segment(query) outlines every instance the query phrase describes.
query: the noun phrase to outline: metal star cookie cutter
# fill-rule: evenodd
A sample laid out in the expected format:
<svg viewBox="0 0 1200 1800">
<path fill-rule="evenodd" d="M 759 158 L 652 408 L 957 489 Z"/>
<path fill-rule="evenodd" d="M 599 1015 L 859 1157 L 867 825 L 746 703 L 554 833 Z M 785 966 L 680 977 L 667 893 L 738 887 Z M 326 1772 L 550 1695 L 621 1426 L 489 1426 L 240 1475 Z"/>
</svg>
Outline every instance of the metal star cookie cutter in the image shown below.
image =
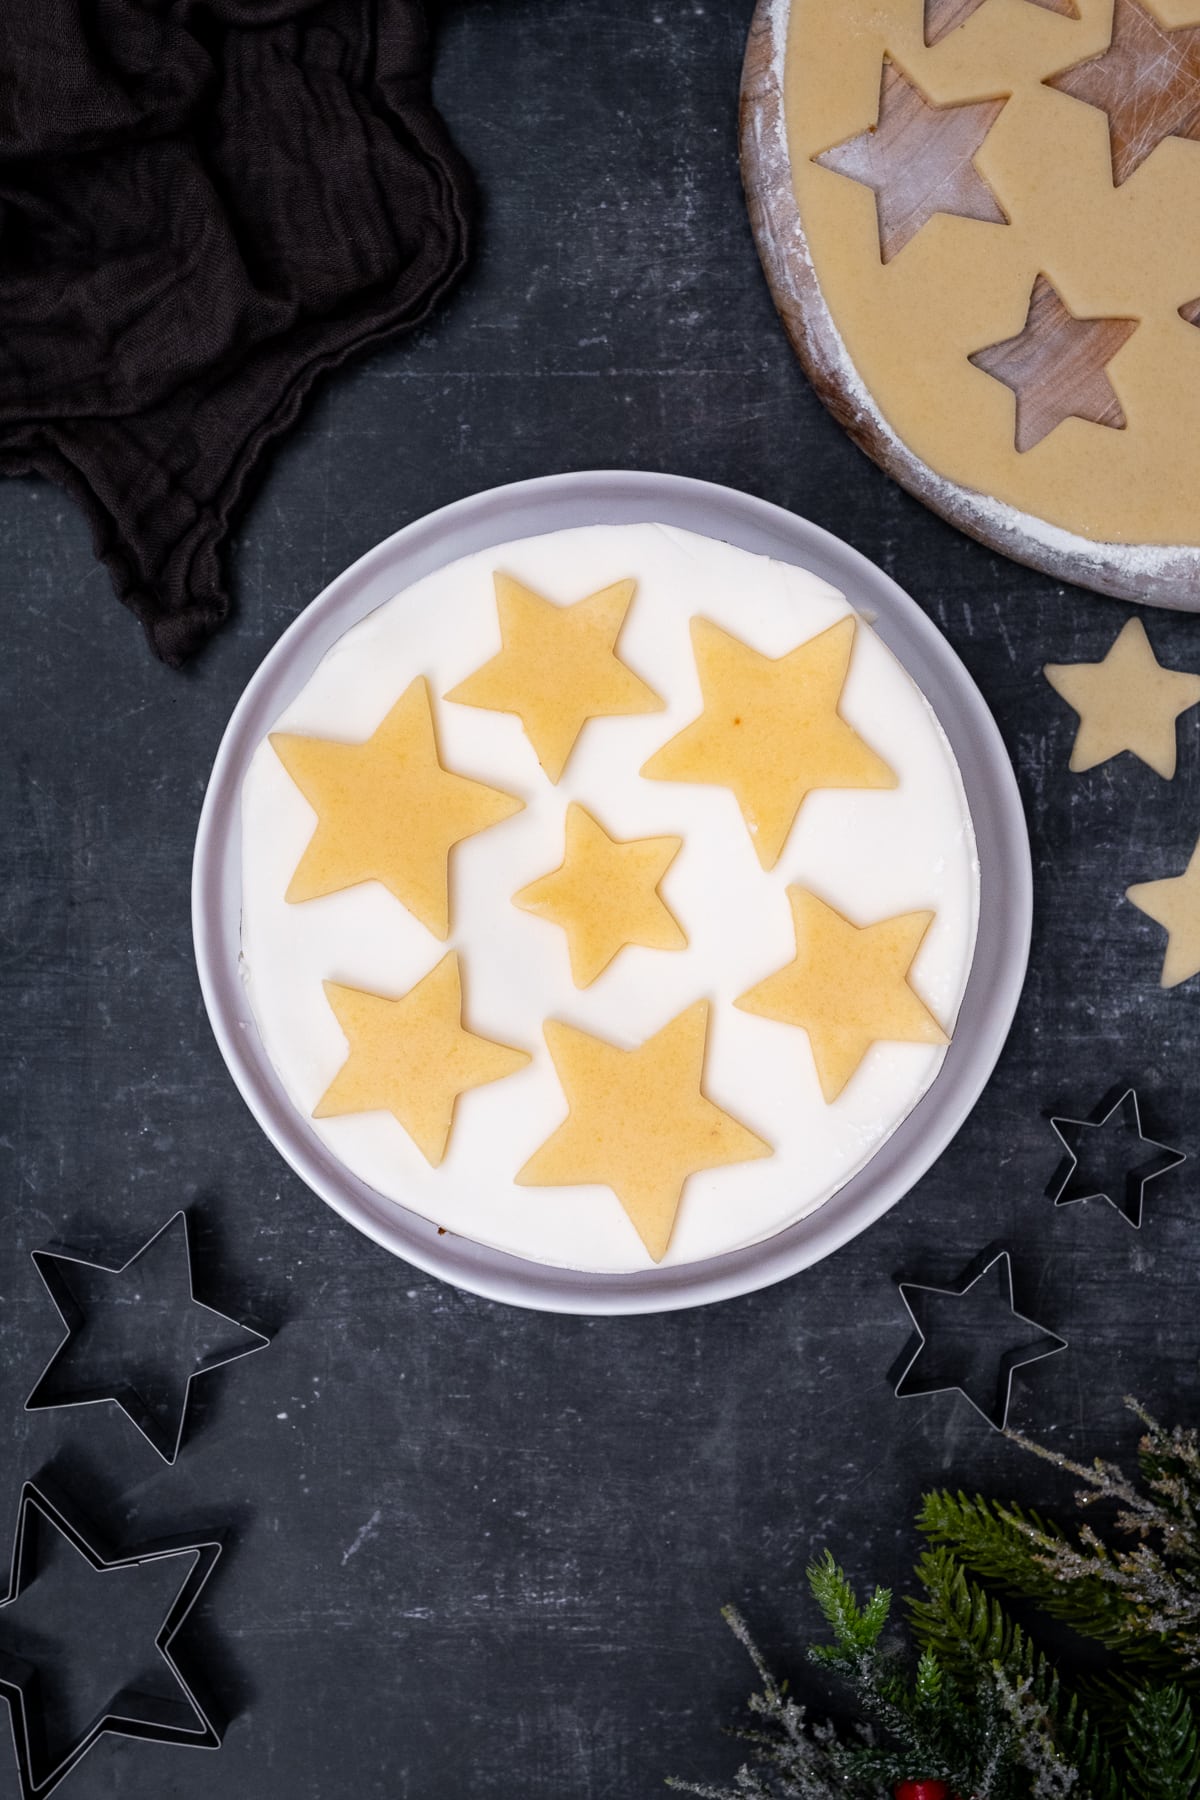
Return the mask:
<svg viewBox="0 0 1200 1800">
<path fill-rule="evenodd" d="M 958 1392 L 995 1430 L 1005 1431 L 1011 1406 L 1013 1378 L 1017 1370 L 1067 1349 L 1067 1340 L 1019 1312 L 1015 1305 L 1011 1252 L 985 1250 L 965 1271 L 958 1284 L 947 1288 L 899 1281 L 899 1293 L 918 1338 L 917 1347 L 905 1364 L 893 1388 L 897 1398 L 926 1397 L 945 1392 Z M 1007 1307 L 1006 1317 L 1025 1330 L 1005 1349 L 998 1349 L 994 1326 L 981 1342 L 969 1347 L 962 1340 L 944 1363 L 940 1362 L 930 1329 L 930 1314 L 939 1311 L 938 1303 L 961 1301 L 979 1289 L 980 1300 L 987 1302 L 986 1281 L 996 1271 L 997 1298 Z M 919 1366 L 924 1358 L 931 1367 L 922 1375 Z M 988 1389 L 994 1394 L 990 1407 L 985 1401 Z M 953 1313 L 953 1307 L 941 1306 L 942 1314 Z"/>
<path fill-rule="evenodd" d="M 234 1361 L 267 1347 L 269 1338 L 196 1299 L 191 1232 L 187 1212 L 180 1209 L 123 1263 L 116 1264 L 55 1246 L 34 1251 L 31 1257 L 67 1331 L 25 1402 L 26 1412 L 111 1402 L 118 1406 L 167 1465 L 175 1464 L 182 1444 L 194 1381 Z M 69 1353 L 77 1341 L 86 1352 L 87 1312 L 70 1280 L 70 1270 L 88 1270 L 118 1277 L 125 1275 L 166 1241 L 169 1233 L 181 1234 L 190 1304 L 220 1326 L 228 1326 L 231 1339 L 237 1336 L 249 1341 L 201 1356 L 185 1377 L 179 1375 L 172 1405 L 155 1407 L 143 1392 L 149 1359 L 122 1379 L 60 1391 L 53 1381 L 55 1370 L 70 1360 Z"/>
<path fill-rule="evenodd" d="M 1132 1085 L 1122 1091 L 1112 1088 L 1085 1119 L 1055 1116 L 1049 1119 L 1065 1153 L 1046 1191 L 1057 1207 L 1093 1199 L 1105 1199 L 1135 1231 L 1141 1229 L 1146 1185 L 1187 1160 L 1187 1155 L 1148 1137 L 1143 1133 L 1137 1091 Z M 1120 1113 L 1118 1128 L 1147 1148 L 1143 1159 L 1124 1168 L 1120 1195 L 1107 1189 L 1119 1185 L 1114 1181 L 1099 1182 L 1087 1172 L 1077 1180 L 1081 1162 L 1080 1150 L 1088 1132 L 1103 1132 Z"/>
<path fill-rule="evenodd" d="M 210 1749 L 220 1748 L 221 1732 L 175 1655 L 175 1642 L 211 1577 L 224 1548 L 220 1536 L 165 1538 L 124 1553 L 107 1554 L 71 1507 L 44 1482 L 26 1482 L 21 1492 L 7 1597 L 0 1602 L 0 1635 L 4 1626 L 4 1609 L 18 1600 L 37 1576 L 37 1526 L 48 1523 L 97 1572 L 127 1569 L 176 1557 L 192 1559 L 153 1643 L 180 1690 L 176 1700 L 123 1688 L 57 1759 L 49 1757 L 37 1666 L 0 1648 L 0 1695 L 8 1704 L 22 1800 L 45 1800 L 105 1733 L 138 1740 Z"/>
</svg>

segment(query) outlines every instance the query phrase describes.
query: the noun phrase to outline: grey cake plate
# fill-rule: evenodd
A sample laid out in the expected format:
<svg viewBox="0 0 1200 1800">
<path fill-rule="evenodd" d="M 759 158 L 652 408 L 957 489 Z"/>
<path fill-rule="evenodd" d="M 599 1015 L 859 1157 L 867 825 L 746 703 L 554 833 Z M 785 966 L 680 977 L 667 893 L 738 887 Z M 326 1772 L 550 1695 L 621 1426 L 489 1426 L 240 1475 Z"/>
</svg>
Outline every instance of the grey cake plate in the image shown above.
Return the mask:
<svg viewBox="0 0 1200 1800">
<path fill-rule="evenodd" d="M 996 725 L 972 680 L 942 634 L 892 580 L 849 546 L 783 509 L 718 485 L 653 473 L 605 471 L 545 477 L 483 492 L 420 519 L 381 543 L 334 580 L 301 614 L 264 659 L 233 713 L 216 758 L 200 819 L 193 875 L 193 937 L 203 995 L 219 1047 L 242 1095 L 264 1131 L 301 1178 L 351 1224 L 406 1261 L 481 1296 L 543 1310 L 582 1314 L 628 1314 L 672 1310 L 740 1295 L 781 1280 L 821 1260 L 868 1227 L 905 1194 L 941 1154 L 973 1107 L 1002 1050 L 1022 988 L 1031 932 L 1032 890 L 1029 844 L 1015 778 Z M 345 630 L 393 595 L 448 562 L 503 541 L 584 525 L 663 522 L 805 567 L 834 584 L 865 614 L 932 703 L 958 759 L 975 823 L 981 867 L 981 913 L 976 954 L 953 1042 L 935 1082 L 909 1117 L 857 1175 L 813 1214 L 757 1245 L 703 1262 L 621 1275 L 588 1274 L 527 1261 L 450 1234 L 365 1185 L 334 1158 L 289 1100 L 262 1048 L 240 976 L 240 787 L 249 759 L 265 734 Z"/>
</svg>

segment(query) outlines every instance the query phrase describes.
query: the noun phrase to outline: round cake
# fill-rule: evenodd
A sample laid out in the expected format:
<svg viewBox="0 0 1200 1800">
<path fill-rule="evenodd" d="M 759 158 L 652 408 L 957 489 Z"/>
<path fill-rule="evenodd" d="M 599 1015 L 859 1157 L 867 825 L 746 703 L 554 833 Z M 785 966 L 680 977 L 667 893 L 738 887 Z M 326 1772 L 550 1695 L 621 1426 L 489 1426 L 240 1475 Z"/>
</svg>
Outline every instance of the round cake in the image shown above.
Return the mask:
<svg viewBox="0 0 1200 1800">
<path fill-rule="evenodd" d="M 298 1111 L 349 1171 L 441 1229 L 543 1264 L 612 1274 L 707 1259 L 772 1236 L 822 1204 L 868 1161 L 914 1107 L 942 1066 L 971 966 L 978 914 L 978 867 L 969 809 L 951 749 L 926 699 L 849 599 L 809 573 L 672 527 L 600 525 L 507 543 L 439 569 L 378 608 L 337 642 L 255 752 L 242 787 L 242 973 L 264 1048 Z"/>
</svg>

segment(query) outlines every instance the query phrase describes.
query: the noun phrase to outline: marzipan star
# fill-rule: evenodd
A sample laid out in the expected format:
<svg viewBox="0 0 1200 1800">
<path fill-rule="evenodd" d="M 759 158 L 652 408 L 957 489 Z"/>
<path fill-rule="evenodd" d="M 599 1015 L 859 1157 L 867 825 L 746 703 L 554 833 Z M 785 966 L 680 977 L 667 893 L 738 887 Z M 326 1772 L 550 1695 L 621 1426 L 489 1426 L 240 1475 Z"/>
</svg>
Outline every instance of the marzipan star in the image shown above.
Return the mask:
<svg viewBox="0 0 1200 1800">
<path fill-rule="evenodd" d="M 568 1117 L 522 1168 L 515 1180 L 523 1186 L 606 1185 L 614 1191 L 651 1257 L 660 1262 L 668 1247 L 685 1182 L 691 1173 L 773 1155 L 771 1147 L 705 1096 L 702 1090 L 709 1012 L 708 1002 L 699 1000 L 638 1048 L 627 1050 L 558 1021 L 547 1021 L 544 1033 L 569 1106 Z"/>
<path fill-rule="evenodd" d="M 1198 843 L 1184 872 L 1179 876 L 1134 885 L 1128 888 L 1127 897 L 1137 908 L 1167 930 L 1168 940 L 1161 976 L 1162 988 L 1172 988 L 1200 973 L 1200 843 Z"/>
<path fill-rule="evenodd" d="M 494 580 L 502 643 L 500 652 L 445 696 L 452 702 L 518 716 L 548 778 L 556 783 L 588 718 L 662 711 L 663 700 L 617 656 L 615 646 L 637 586 L 633 579 L 620 581 L 569 606 L 556 605 L 507 575 L 495 573 Z"/>
<path fill-rule="evenodd" d="M 882 1041 L 945 1045 L 949 1038 L 908 982 L 909 971 L 934 915 L 929 911 L 912 912 L 858 928 L 806 889 L 789 887 L 798 953 L 794 960 L 735 1001 L 741 1010 L 802 1028 L 807 1032 L 825 1102 L 837 1099 L 874 1043 Z"/>
<path fill-rule="evenodd" d="M 1080 717 L 1069 767 L 1080 773 L 1128 750 L 1168 781 L 1175 775 L 1177 756 L 1177 718 L 1200 702 L 1200 676 L 1163 667 L 1157 660 L 1141 619 L 1130 618 L 1101 662 L 1044 666 L 1046 680 Z"/>
<path fill-rule="evenodd" d="M 458 954 L 450 951 L 410 992 L 394 1000 L 326 981 L 325 993 L 349 1044 L 349 1056 L 312 1113 L 318 1119 L 383 1110 L 391 1113 L 432 1166 L 439 1166 L 446 1153 L 459 1094 L 506 1077 L 531 1062 L 528 1053 L 473 1034 L 463 1026 L 461 976 Z"/>
<path fill-rule="evenodd" d="M 895 774 L 838 712 L 855 639 L 856 619 L 847 617 L 779 659 L 768 658 L 707 620 L 693 618 L 691 636 L 704 702 L 702 715 L 648 759 L 641 773 L 651 779 L 723 786 L 733 791 L 764 869 L 775 867 L 804 798 L 815 789 L 892 789 L 898 785 Z"/>
<path fill-rule="evenodd" d="M 1007 224 L 1007 216 L 972 160 L 1006 103 L 1003 98 L 944 106 L 934 105 L 894 62 L 884 59 L 877 123 L 814 158 L 818 165 L 869 187 L 875 193 L 881 261 L 886 263 L 896 256 L 935 214 L 944 213 L 990 223 Z"/>
<path fill-rule="evenodd" d="M 303 902 L 376 879 L 436 936 L 444 941 L 449 933 L 448 857 L 452 846 L 523 809 L 523 802 L 514 796 L 445 769 L 440 763 L 427 683 L 417 677 L 370 738 L 358 745 L 283 733 L 272 733 L 270 741 L 284 766 L 318 816 L 318 824 L 286 891 L 288 902 Z"/>
<path fill-rule="evenodd" d="M 613 840 L 583 806 L 572 802 L 567 811 L 563 865 L 517 892 L 513 902 L 520 908 L 560 926 L 566 934 L 574 983 L 581 989 L 593 983 L 624 946 L 635 945 L 667 951 L 684 950 L 688 939 L 657 888 L 682 845 L 681 838 L 669 836 L 629 841 Z"/>
</svg>

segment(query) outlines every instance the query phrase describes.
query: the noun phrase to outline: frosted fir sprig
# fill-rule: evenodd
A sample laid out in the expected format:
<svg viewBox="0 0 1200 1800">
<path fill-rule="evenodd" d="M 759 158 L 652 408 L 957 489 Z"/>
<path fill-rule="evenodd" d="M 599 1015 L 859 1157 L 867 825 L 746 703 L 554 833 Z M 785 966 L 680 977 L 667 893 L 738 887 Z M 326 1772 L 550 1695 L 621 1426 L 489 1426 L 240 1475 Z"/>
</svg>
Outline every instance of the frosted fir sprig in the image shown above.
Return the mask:
<svg viewBox="0 0 1200 1800">
<path fill-rule="evenodd" d="M 1012 1679 L 1004 1668 L 997 1666 L 993 1672 L 1001 1707 L 1013 1727 L 1013 1741 L 1017 1759 L 1030 1777 L 1029 1800 L 1091 1800 L 1081 1784 L 1079 1770 L 1064 1759 L 1048 1728 L 1044 1703 L 1035 1692 L 1031 1678 Z"/>
<path fill-rule="evenodd" d="M 832 1726 L 809 1718 L 806 1710 L 774 1676 L 738 1609 L 729 1605 L 721 1611 L 727 1625 L 749 1656 L 762 1687 L 749 1698 L 748 1709 L 767 1729 L 739 1729 L 730 1734 L 750 1748 L 750 1760 L 737 1771 L 731 1787 L 692 1784 L 675 1777 L 668 1778 L 667 1786 L 702 1800 L 848 1800 L 848 1791 Z"/>
<path fill-rule="evenodd" d="M 1087 1466 L 1011 1433 L 1011 1441 L 1077 1478 L 1081 1507 L 1111 1501 L 1115 1511 L 1108 1539 L 1090 1521 L 1067 1528 L 1011 1504 L 942 1491 L 925 1495 L 918 1523 L 928 1545 L 917 1564 L 918 1593 L 908 1602 L 911 1648 L 889 1629 L 893 1596 L 877 1586 L 863 1602 L 828 1550 L 809 1567 L 808 1581 L 831 1636 L 808 1649 L 808 1660 L 851 1690 L 860 1718 L 842 1730 L 812 1718 L 772 1674 L 740 1614 L 728 1608 L 725 1618 L 752 1660 L 761 1688 L 749 1701 L 754 1728 L 737 1733 L 749 1755 L 729 1787 L 670 1784 L 703 1800 L 873 1800 L 927 1789 L 962 1800 L 1200 1800 L 1200 1434 L 1189 1428 L 1166 1428 L 1132 1400 L 1128 1403 L 1143 1426 L 1136 1478 L 1100 1457 Z M 1107 1674 L 1078 1686 L 1038 1647 L 1038 1626 L 1048 1618 L 1064 1622 L 1110 1651 Z M 1031 1604 L 1019 1622 L 1007 1604 L 1013 1597 Z"/>
<path fill-rule="evenodd" d="M 1014 1444 L 1083 1482 L 1075 1497 L 1082 1509 L 1107 1501 L 1115 1505 L 1113 1529 L 1132 1543 L 1110 1545 L 1090 1523 L 1080 1526 L 1074 1538 L 1010 1508 L 997 1508 L 998 1515 L 1029 1544 L 1037 1564 L 1054 1582 L 1085 1596 L 1100 1583 L 1116 1601 L 1120 1630 L 1163 1652 L 1188 1672 L 1200 1673 L 1200 1436 L 1194 1428 L 1164 1427 L 1131 1396 L 1124 1402 L 1145 1427 L 1138 1449 L 1139 1481 L 1133 1481 L 1119 1465 L 1098 1457 L 1088 1466 L 1012 1432 L 1007 1434 Z M 1070 1617 L 1075 1628 L 1111 1643 L 1113 1610 L 1093 1621 L 1103 1629 L 1090 1630 L 1087 1609 Z"/>
</svg>

